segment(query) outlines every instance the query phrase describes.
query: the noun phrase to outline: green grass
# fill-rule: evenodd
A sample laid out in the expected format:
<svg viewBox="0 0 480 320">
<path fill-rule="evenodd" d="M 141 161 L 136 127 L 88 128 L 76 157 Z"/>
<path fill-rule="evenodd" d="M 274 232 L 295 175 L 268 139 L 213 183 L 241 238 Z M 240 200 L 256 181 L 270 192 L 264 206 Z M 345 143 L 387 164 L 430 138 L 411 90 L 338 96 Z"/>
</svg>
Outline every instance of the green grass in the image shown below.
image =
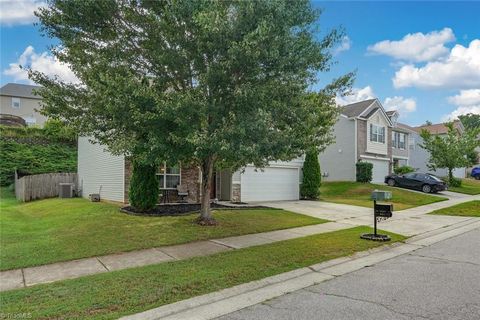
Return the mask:
<svg viewBox="0 0 480 320">
<path fill-rule="evenodd" d="M 449 191 L 450 191 L 467 194 L 471 195 L 475 195 L 480 194 L 480 180 L 468 179 L 462 179 L 462 186 L 460 187 L 449 187 Z"/>
<path fill-rule="evenodd" d="M 322 223 L 327 221 L 278 209 L 226 210 L 215 211 L 214 216 L 219 222 L 219 226 L 211 227 L 200 226 L 193 222 L 197 215 L 174 217 L 152 217 L 132 216 L 120 212 L 118 205 L 105 203 L 93 203 L 83 199 L 49 199 L 25 203 L 18 203 L 7 189 L 3 187 L 0 205 L 0 225 L 1 235 L 0 248 L 1 270 L 11 269 L 108 254 L 208 239 L 262 232 Z"/>
<path fill-rule="evenodd" d="M 435 211 L 430 213 L 431 214 L 441 215 L 462 216 L 480 217 L 480 200 L 475 200 L 477 201 L 472 201 L 463 203 L 449 207 L 441 209 Z"/>
<path fill-rule="evenodd" d="M 102 274 L 0 293 L 3 314 L 30 312 L 33 318 L 52 319 L 114 319 L 123 315 L 135 313 L 196 296 L 219 290 L 340 257 L 382 245 L 381 243 L 359 239 L 359 234 L 366 232 L 371 232 L 371 228 L 365 227 L 354 228 L 269 244 L 207 256 Z M 387 233 L 392 237 L 392 241 L 402 241 L 404 236 Z"/>
<path fill-rule="evenodd" d="M 394 211 L 402 210 L 432 203 L 447 200 L 447 198 L 414 192 L 405 189 L 393 188 L 385 185 L 369 184 L 354 182 L 345 182 L 322 182 L 320 200 L 337 203 L 361 206 L 364 207 L 373 207 L 373 202 L 371 199 L 371 192 L 375 189 L 390 191 L 392 192 L 392 200 L 387 201 L 394 204 Z"/>
</svg>

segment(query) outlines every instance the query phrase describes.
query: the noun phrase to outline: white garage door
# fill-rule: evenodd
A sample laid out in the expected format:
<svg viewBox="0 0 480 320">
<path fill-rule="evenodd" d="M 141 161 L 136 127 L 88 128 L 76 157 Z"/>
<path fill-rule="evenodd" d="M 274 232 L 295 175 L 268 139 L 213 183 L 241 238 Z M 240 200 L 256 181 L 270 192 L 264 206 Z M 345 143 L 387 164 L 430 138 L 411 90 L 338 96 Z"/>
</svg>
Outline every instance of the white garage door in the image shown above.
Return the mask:
<svg viewBox="0 0 480 320">
<path fill-rule="evenodd" d="M 384 183 L 384 179 L 389 173 L 389 161 L 379 160 L 364 160 L 373 164 L 372 181 L 374 183 Z"/>
<path fill-rule="evenodd" d="M 262 172 L 259 168 L 256 172 L 254 167 L 247 167 L 241 178 L 241 198 L 242 202 L 260 201 L 287 200 L 299 200 L 299 168 L 272 167 L 265 168 Z"/>
</svg>

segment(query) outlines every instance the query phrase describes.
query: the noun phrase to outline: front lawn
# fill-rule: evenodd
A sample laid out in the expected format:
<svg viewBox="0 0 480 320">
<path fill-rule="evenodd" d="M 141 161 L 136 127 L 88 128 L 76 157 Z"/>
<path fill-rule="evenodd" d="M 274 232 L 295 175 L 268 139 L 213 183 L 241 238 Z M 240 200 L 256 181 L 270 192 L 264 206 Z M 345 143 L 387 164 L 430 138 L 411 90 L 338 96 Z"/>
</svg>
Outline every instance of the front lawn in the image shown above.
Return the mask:
<svg viewBox="0 0 480 320">
<path fill-rule="evenodd" d="M 316 235 L 207 256 L 96 275 L 0 293 L 3 314 L 14 314 L 29 313 L 32 318 L 53 319 L 115 319 L 123 315 L 135 313 L 226 288 L 340 257 L 382 245 L 382 243 L 359 239 L 360 233 L 371 232 L 371 227 L 357 227 L 349 229 Z M 393 241 L 401 241 L 405 237 L 385 232 L 390 235 Z"/>
<path fill-rule="evenodd" d="M 463 216 L 480 217 L 480 200 L 475 200 L 477 201 L 472 201 L 463 203 L 449 207 L 437 210 L 430 213 L 431 214 L 444 215 L 459 216 Z"/>
<path fill-rule="evenodd" d="M 404 189 L 394 188 L 384 185 L 342 181 L 343 182 L 322 182 L 320 197 L 321 200 L 330 202 L 368 207 L 373 207 L 373 202 L 371 199 L 371 192 L 376 189 L 388 191 L 392 191 L 392 200 L 387 201 L 394 204 L 394 211 L 402 210 L 445 200 L 449 200 L 447 198 L 414 192 Z"/>
<path fill-rule="evenodd" d="M 152 217 L 132 216 L 120 212 L 118 205 L 106 203 L 93 203 L 83 199 L 49 199 L 25 203 L 18 203 L 7 189 L 1 189 L 0 212 L 0 229 L 1 233 L 0 250 L 0 269 L 4 270 L 39 265 L 88 257 L 195 241 L 269 231 L 322 223 L 327 221 L 278 209 L 220 210 L 214 212 L 215 218 L 219 221 L 219 225 L 214 227 L 203 227 L 194 223 L 195 215 L 172 217 Z"/>
<path fill-rule="evenodd" d="M 480 180 L 468 179 L 462 179 L 462 183 L 461 187 L 449 187 L 449 191 L 450 191 L 467 194 L 471 195 L 475 195 L 480 194 Z"/>
</svg>

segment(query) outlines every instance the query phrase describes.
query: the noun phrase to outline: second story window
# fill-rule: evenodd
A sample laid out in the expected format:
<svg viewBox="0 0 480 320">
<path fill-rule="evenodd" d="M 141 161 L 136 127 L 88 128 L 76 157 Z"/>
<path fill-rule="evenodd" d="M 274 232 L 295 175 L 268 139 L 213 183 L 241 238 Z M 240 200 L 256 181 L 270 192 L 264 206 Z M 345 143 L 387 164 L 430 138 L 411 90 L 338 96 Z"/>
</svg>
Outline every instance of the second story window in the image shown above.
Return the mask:
<svg viewBox="0 0 480 320">
<path fill-rule="evenodd" d="M 12 108 L 18 108 L 16 109 L 20 108 L 21 105 L 20 98 L 16 97 L 12 97 L 12 105 L 11 103 Z"/>
<path fill-rule="evenodd" d="M 406 149 L 406 135 L 403 133 L 396 132 L 392 132 L 392 146 L 395 148 L 402 149 Z"/>
<path fill-rule="evenodd" d="M 374 124 L 370 124 L 370 141 L 374 142 L 385 143 L 385 127 L 381 127 Z"/>
</svg>

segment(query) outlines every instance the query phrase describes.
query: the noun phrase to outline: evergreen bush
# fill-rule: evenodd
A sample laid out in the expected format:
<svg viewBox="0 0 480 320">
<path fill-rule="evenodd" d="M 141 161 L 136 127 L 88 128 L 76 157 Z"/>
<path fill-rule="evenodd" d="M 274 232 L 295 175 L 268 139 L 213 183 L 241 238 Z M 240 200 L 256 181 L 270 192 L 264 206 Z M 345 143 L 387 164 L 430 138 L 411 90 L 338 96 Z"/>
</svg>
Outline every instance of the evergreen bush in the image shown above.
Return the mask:
<svg viewBox="0 0 480 320">
<path fill-rule="evenodd" d="M 401 166 L 399 167 L 395 167 L 394 169 L 394 173 L 398 175 L 401 175 L 413 172 L 415 172 L 415 169 L 413 167 L 409 166 Z"/>
<path fill-rule="evenodd" d="M 321 174 L 317 151 L 314 149 L 306 153 L 305 161 L 303 168 L 303 181 L 301 187 L 301 194 L 302 198 L 309 199 L 318 199 L 320 194 L 321 178 Z"/>
<path fill-rule="evenodd" d="M 153 209 L 157 205 L 159 194 L 159 184 L 156 176 L 157 166 L 149 164 L 144 164 L 134 161 L 133 160 L 132 167 L 133 165 L 131 181 L 130 179 L 129 198 L 130 204 L 136 211 L 143 212 Z"/>
<path fill-rule="evenodd" d="M 372 180 L 373 169 L 373 165 L 372 163 L 360 161 L 356 163 L 356 181 L 359 182 L 366 183 L 370 183 Z"/>
</svg>

